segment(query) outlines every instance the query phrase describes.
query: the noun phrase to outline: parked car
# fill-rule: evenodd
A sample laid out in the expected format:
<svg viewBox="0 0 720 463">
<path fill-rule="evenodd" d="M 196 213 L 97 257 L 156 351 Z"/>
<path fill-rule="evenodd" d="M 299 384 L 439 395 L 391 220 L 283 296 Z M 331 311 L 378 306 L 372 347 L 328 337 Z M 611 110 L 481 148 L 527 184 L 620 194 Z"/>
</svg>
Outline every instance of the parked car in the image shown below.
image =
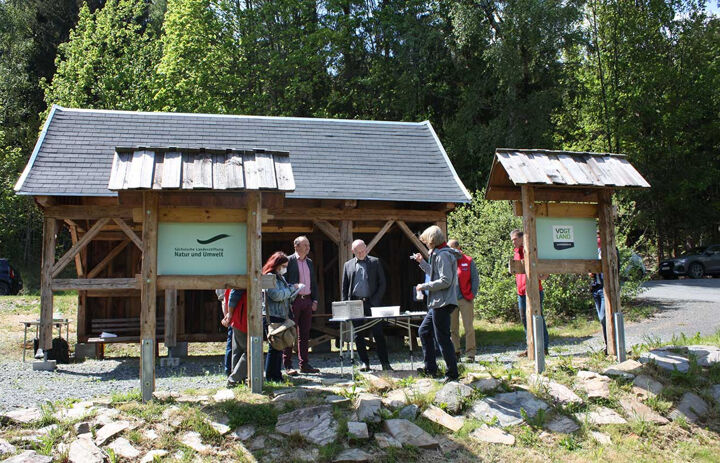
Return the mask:
<svg viewBox="0 0 720 463">
<path fill-rule="evenodd" d="M 0 295 L 17 295 L 23 287 L 22 279 L 20 273 L 9 263 L 7 259 L 0 258 Z"/>
<path fill-rule="evenodd" d="M 720 245 L 709 245 L 695 248 L 684 254 L 674 259 L 665 260 L 660 263 L 659 270 L 662 277 L 667 279 L 676 278 L 681 275 L 685 275 L 691 278 L 701 278 L 705 275 L 720 275 Z"/>
</svg>

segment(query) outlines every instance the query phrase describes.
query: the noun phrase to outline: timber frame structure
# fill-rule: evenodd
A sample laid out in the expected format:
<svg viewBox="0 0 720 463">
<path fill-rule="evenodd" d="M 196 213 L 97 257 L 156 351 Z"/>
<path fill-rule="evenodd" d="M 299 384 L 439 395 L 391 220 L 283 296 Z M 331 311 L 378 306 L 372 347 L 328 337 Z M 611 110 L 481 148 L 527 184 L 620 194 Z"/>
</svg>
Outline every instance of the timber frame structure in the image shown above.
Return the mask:
<svg viewBox="0 0 720 463">
<path fill-rule="evenodd" d="M 259 275 L 263 260 L 278 249 L 292 254 L 292 240 L 299 235 L 308 235 L 317 272 L 319 310 L 313 318 L 313 345 L 319 350 L 337 336 L 336 330 L 326 325 L 332 300 L 339 300 L 342 266 L 351 256 L 350 245 L 355 238 L 365 239 L 370 253 L 383 258 L 389 282 L 385 302 L 418 310 L 410 289 L 422 278 L 416 265 L 406 257 L 416 250 L 428 256 L 416 233 L 434 223 L 445 229 L 447 213 L 470 199 L 429 123 L 409 123 L 128 112 L 67 109 L 54 106 L 27 166 L 16 187 L 18 194 L 32 195 L 44 215 L 41 284 L 40 347 L 50 348 L 53 291 L 78 290 L 77 338 L 79 343 L 134 342 L 141 343 L 141 384 L 145 401 L 152 397 L 158 341 L 170 348 L 180 343 L 223 341 L 228 334 L 220 325 L 219 304 L 212 290 L 220 288 L 248 288 L 249 365 L 248 372 L 253 392 L 262 389 L 262 345 L 261 288 L 274 284 Z M 247 227 L 247 275 L 158 275 L 158 224 L 165 222 L 212 223 L 245 223 Z M 58 259 L 55 254 L 58 234 L 67 230 L 73 245 Z M 117 338 L 103 339 L 98 337 L 104 326 L 119 333 Z M 420 164 L 424 173 L 410 175 Z"/>
<path fill-rule="evenodd" d="M 616 188 L 650 188 L 649 184 L 627 160 L 624 155 L 601 153 L 573 152 L 530 149 L 497 149 L 490 173 L 485 195 L 487 200 L 513 200 L 516 215 L 523 217 L 524 260 L 518 261 L 510 260 L 509 267 L 512 273 L 522 273 L 526 275 L 527 344 L 528 358 L 535 360 L 536 372 L 544 371 L 544 350 L 542 332 L 537 327 L 542 325 L 539 279 L 543 275 L 558 273 L 603 273 L 607 344 L 608 354 L 617 356 L 619 361 L 625 361 L 624 332 L 622 316 L 612 196 Z M 538 258 L 537 221 L 538 217 L 570 218 L 597 218 L 600 243 L 600 259 L 574 259 L 554 260 Z"/>
</svg>

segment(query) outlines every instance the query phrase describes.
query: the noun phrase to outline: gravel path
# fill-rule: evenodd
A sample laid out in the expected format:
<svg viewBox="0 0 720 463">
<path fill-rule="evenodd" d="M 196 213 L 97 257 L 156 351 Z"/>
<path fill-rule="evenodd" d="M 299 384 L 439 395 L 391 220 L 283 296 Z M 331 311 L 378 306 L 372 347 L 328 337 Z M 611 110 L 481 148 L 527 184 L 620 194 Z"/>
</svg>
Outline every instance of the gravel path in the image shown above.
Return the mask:
<svg viewBox="0 0 720 463">
<path fill-rule="evenodd" d="M 56 372 L 33 372 L 31 363 L 13 362 L 0 362 L 0 411 L 71 398 L 81 399 L 127 392 L 139 388 L 139 366 L 137 357 L 99 361 L 87 361 L 79 364 L 59 365 Z M 710 335 L 720 329 L 720 279 L 704 279 L 649 282 L 641 298 L 660 307 L 658 313 L 648 320 L 626 325 L 626 346 L 644 342 L 650 337 L 665 341 L 680 333 Z M 218 356 L 187 357 L 178 368 L 157 367 L 156 389 L 182 391 L 189 389 L 220 388 L 226 384 L 222 371 L 222 358 Z M 573 339 L 551 340 L 551 355 L 579 354 L 602 348 L 603 344 L 598 325 L 598 333 L 590 339 Z M 321 375 L 306 375 L 305 379 L 313 382 L 341 376 L 337 354 L 313 354 L 313 364 L 322 370 Z M 483 360 L 513 362 L 523 345 L 511 346 L 492 346 L 483 349 L 479 358 Z M 396 370 L 411 370 L 408 352 L 391 353 L 391 362 Z M 413 367 L 420 367 L 421 353 L 416 350 Z"/>
</svg>

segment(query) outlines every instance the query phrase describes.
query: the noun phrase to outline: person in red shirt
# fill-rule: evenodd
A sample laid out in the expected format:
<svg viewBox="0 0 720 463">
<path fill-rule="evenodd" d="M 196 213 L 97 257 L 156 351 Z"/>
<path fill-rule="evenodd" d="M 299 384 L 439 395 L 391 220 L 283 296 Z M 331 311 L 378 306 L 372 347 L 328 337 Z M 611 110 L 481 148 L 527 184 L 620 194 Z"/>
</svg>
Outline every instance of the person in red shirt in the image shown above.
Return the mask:
<svg viewBox="0 0 720 463">
<path fill-rule="evenodd" d="M 527 332 L 526 306 L 526 275 L 519 273 L 515 275 L 518 298 L 518 307 L 523 329 Z M 516 229 L 511 232 L 510 236 L 514 249 L 514 260 L 523 260 L 524 256 L 523 238 L 524 234 L 522 230 Z M 545 320 L 543 315 L 544 347 L 545 354 L 548 354 L 549 336 Z M 544 292 L 541 281 L 539 282 L 541 309 L 541 316 L 544 296 Z M 522 357 L 527 356 L 527 349 L 518 355 Z"/>
<path fill-rule="evenodd" d="M 247 378 L 247 309 L 247 294 L 245 290 L 227 289 L 224 295 L 227 312 L 222 322 L 223 325 L 232 328 L 232 363 L 231 372 L 227 380 L 227 387 L 234 387 L 243 383 Z"/>
</svg>

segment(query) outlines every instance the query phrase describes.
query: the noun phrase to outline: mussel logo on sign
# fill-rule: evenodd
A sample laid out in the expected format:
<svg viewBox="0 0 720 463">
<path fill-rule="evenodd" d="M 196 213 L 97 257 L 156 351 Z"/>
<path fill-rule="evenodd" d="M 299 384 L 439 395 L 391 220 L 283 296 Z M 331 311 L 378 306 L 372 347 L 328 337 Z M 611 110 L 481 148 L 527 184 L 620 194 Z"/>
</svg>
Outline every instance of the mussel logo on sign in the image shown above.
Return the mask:
<svg viewBox="0 0 720 463">
<path fill-rule="evenodd" d="M 556 250 L 563 250 L 572 248 L 575 246 L 574 239 L 574 233 L 573 226 L 567 225 L 553 225 L 553 245 Z"/>
<path fill-rule="evenodd" d="M 202 240 L 198 239 L 196 240 L 199 244 L 204 245 L 210 244 L 225 238 L 229 237 L 231 235 L 223 234 L 219 234 L 215 236 L 206 240 Z"/>
</svg>

